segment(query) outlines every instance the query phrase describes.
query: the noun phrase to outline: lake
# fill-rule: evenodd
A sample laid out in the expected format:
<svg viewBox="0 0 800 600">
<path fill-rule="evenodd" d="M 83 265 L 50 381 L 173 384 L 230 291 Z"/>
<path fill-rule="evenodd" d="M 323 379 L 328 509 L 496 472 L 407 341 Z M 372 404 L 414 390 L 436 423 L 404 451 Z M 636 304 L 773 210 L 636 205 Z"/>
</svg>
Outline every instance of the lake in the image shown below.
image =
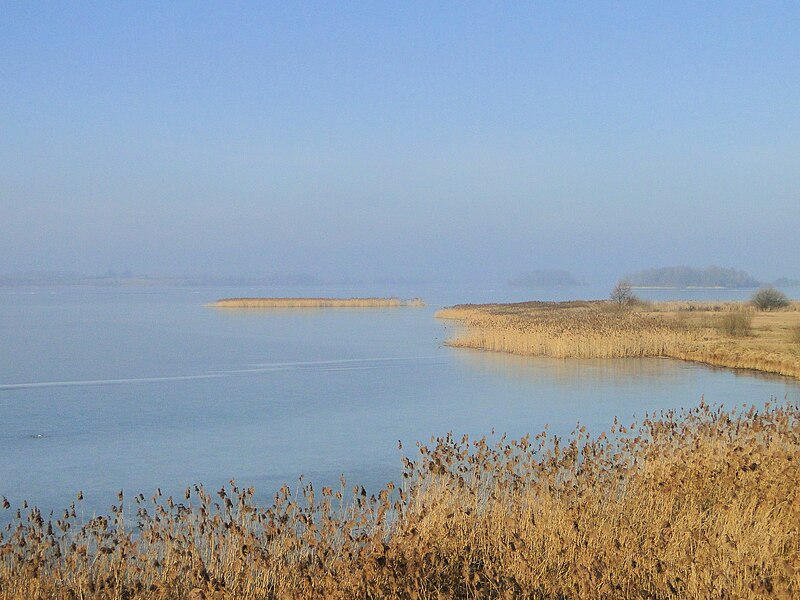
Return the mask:
<svg viewBox="0 0 800 600">
<path fill-rule="evenodd" d="M 552 434 L 567 435 L 579 421 L 596 433 L 608 429 L 616 415 L 626 422 L 656 410 L 694 406 L 702 399 L 727 406 L 800 399 L 800 384 L 795 380 L 662 359 L 572 360 L 526 358 L 444 347 L 454 325 L 432 318 L 440 304 L 606 296 L 596 290 L 536 291 L 458 287 L 354 286 L 311 290 L 251 288 L 26 288 L 0 289 L 0 493 L 16 504 L 25 499 L 47 510 L 64 508 L 81 489 L 88 509 L 106 512 L 120 489 L 149 496 L 157 487 L 175 495 L 194 482 L 216 490 L 230 479 L 257 489 L 257 498 L 267 503 L 282 484 L 296 485 L 299 474 L 318 485 L 337 484 L 340 475 L 371 490 L 401 476 L 399 439 L 406 454 L 413 454 L 415 442 L 450 432 L 475 436 L 506 433 L 513 437 L 539 432 L 547 423 Z M 203 305 L 220 297 L 278 295 L 378 295 L 421 296 L 432 304 L 424 308 L 243 311 L 211 309 Z M 747 297 L 750 293 L 699 289 L 688 294 L 701 299 Z M 649 291 L 641 295 L 665 297 L 675 292 Z"/>
</svg>

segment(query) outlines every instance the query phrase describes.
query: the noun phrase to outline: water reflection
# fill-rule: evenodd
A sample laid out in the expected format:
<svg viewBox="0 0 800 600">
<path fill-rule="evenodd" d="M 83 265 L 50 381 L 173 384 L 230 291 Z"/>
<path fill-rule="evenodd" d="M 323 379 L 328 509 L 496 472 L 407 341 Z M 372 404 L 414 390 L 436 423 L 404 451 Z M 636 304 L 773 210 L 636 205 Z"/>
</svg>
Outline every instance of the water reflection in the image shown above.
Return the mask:
<svg viewBox="0 0 800 600">
<path fill-rule="evenodd" d="M 661 358 L 593 359 L 564 359 L 541 357 L 529 357 L 467 349 L 453 349 L 453 359 L 466 371 L 500 380 L 516 381 L 517 385 L 536 391 L 529 400 L 553 420 L 565 423 L 569 417 L 587 424 L 598 431 L 609 426 L 614 416 L 629 418 L 666 409 L 690 408 L 702 400 L 730 407 L 740 405 L 762 404 L 769 401 L 800 401 L 800 382 L 795 379 L 772 374 L 716 367 L 692 362 Z"/>
<path fill-rule="evenodd" d="M 533 383 L 538 382 L 545 378 L 562 386 L 569 386 L 579 381 L 585 384 L 602 386 L 623 379 L 652 379 L 662 381 L 666 378 L 677 378 L 680 374 L 674 360 L 658 358 L 599 359 L 567 359 L 543 357 L 529 357 L 467 349 L 464 351 L 458 350 L 457 359 L 473 368 L 497 375 L 519 379 Z"/>
</svg>

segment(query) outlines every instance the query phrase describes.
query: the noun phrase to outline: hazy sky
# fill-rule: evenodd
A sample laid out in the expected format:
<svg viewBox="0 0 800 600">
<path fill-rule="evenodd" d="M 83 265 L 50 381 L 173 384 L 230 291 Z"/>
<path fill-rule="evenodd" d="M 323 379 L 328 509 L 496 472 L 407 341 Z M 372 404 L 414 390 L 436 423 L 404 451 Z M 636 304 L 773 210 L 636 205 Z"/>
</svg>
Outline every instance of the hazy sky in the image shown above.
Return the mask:
<svg viewBox="0 0 800 600">
<path fill-rule="evenodd" d="M 110 268 L 152 274 L 243 274 L 306 272 L 325 278 L 385 277 L 505 280 L 526 270 L 561 267 L 594 282 L 649 266 L 716 264 L 746 269 L 758 277 L 800 276 L 800 2 L 666 2 L 482 2 L 71 3 L 4 1 L 0 5 L 0 273 L 36 269 L 102 272 Z"/>
</svg>

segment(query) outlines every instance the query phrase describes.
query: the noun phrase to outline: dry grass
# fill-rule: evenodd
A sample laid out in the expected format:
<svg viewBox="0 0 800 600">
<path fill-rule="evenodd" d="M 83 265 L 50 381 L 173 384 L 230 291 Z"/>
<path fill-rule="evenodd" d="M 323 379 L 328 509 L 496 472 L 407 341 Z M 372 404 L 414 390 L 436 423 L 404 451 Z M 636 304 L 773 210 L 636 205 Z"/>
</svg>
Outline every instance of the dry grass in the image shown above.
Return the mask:
<svg viewBox="0 0 800 600">
<path fill-rule="evenodd" d="M 467 326 L 466 331 L 448 343 L 453 346 L 477 348 L 526 355 L 565 358 L 577 357 L 606 358 L 664 355 L 669 347 L 689 343 L 694 337 L 691 332 L 659 317 L 625 310 L 612 310 L 606 302 L 531 303 L 504 305 L 466 305 L 438 311 L 436 317 L 459 320 Z"/>
<path fill-rule="evenodd" d="M 800 348 L 793 337 L 800 324 L 800 303 L 794 303 L 784 310 L 759 312 L 747 303 L 665 303 L 643 304 L 628 310 L 619 310 L 606 301 L 553 303 L 533 302 L 509 304 L 461 305 L 436 312 L 436 317 L 457 320 L 466 327 L 449 345 L 536 356 L 596 358 L 662 356 L 702 362 L 718 366 L 751 369 L 800 378 Z"/>
<path fill-rule="evenodd" d="M 731 337 L 746 337 L 752 334 L 752 314 L 744 311 L 730 311 L 719 317 L 718 327 L 722 333 Z"/>
<path fill-rule="evenodd" d="M 414 307 L 421 307 L 425 305 L 421 299 L 403 300 L 395 298 L 268 298 L 229 298 L 217 300 L 207 306 L 217 308 L 248 309 L 297 308 L 379 308 L 409 306 Z"/>
<path fill-rule="evenodd" d="M 404 459 L 403 487 L 389 484 L 374 497 L 357 486 L 346 501 L 343 489 L 305 487 L 295 496 L 285 487 L 268 509 L 253 504 L 253 490 L 231 486 L 212 495 L 195 486 L 178 501 L 155 496 L 112 508 L 111 516 L 80 522 L 74 505 L 54 519 L 34 509 L 21 510 L 0 541 L 0 599 L 9 600 L 36 598 L 558 598 L 793 598 L 800 593 L 800 407 L 792 405 L 729 413 L 703 405 L 682 414 L 663 413 L 629 429 L 616 424 L 610 436 L 589 437 L 582 427 L 564 441 L 544 434 L 494 443 L 447 436 L 420 447 L 415 461 Z"/>
</svg>

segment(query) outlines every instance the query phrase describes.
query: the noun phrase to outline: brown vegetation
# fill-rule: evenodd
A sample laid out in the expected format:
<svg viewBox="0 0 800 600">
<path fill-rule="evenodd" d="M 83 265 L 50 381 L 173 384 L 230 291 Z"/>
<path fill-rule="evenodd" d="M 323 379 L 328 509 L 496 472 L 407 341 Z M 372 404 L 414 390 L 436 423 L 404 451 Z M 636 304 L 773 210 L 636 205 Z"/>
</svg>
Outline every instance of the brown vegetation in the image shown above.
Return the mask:
<svg viewBox="0 0 800 600">
<path fill-rule="evenodd" d="M 253 309 L 290 308 L 378 308 L 408 306 L 415 307 L 425 306 L 421 299 L 401 300 L 397 298 L 270 298 L 229 298 L 221 299 L 209 304 L 210 307 L 219 308 Z"/>
<path fill-rule="evenodd" d="M 598 358 L 658 356 L 697 361 L 724 367 L 752 369 L 800 378 L 800 350 L 794 340 L 793 328 L 800 327 L 800 303 L 793 303 L 785 309 L 766 312 L 756 311 L 752 305 L 740 303 L 639 303 L 630 308 L 604 301 L 585 302 L 531 302 L 511 304 L 462 305 L 437 311 L 436 317 L 459 320 L 466 328 L 447 344 L 457 347 L 466 347 L 535 356 Z"/>
<path fill-rule="evenodd" d="M 137 496 L 133 515 L 130 502 L 112 508 L 112 516 L 80 522 L 74 504 L 58 519 L 33 509 L 21 510 L 0 543 L 0 598 L 349 598 L 717 598 L 799 597 L 800 586 L 800 407 L 792 405 L 729 413 L 703 406 L 681 414 L 663 413 L 629 429 L 616 424 L 610 434 L 591 439 L 582 427 L 565 441 L 541 435 L 491 443 L 447 436 L 420 447 L 416 462 L 406 459 L 401 490 L 390 483 L 374 497 L 358 486 L 347 501 L 343 490 L 304 488 L 296 496 L 285 486 L 268 509 L 255 506 L 252 490 L 232 486 L 212 496 L 199 487 L 188 489 L 182 499 Z"/>
<path fill-rule="evenodd" d="M 744 311 L 730 311 L 720 317 L 718 327 L 722 333 L 732 337 L 745 337 L 752 334 L 752 314 Z"/>
</svg>

